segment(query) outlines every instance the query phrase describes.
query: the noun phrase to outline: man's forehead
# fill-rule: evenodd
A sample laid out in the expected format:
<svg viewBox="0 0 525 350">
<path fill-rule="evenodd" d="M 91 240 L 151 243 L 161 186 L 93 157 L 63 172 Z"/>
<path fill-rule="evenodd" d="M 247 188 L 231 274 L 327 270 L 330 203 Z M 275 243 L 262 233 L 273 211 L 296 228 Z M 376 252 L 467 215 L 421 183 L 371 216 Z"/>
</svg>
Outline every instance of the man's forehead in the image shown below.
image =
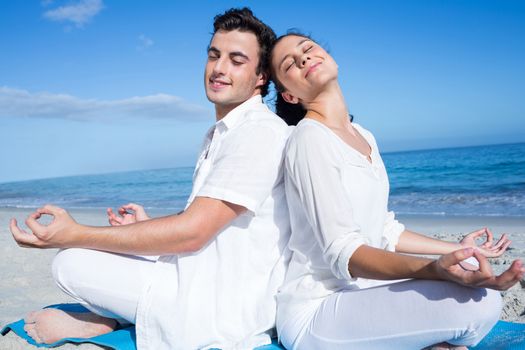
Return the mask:
<svg viewBox="0 0 525 350">
<path fill-rule="evenodd" d="M 248 55 L 257 55 L 259 50 L 259 46 L 256 35 L 250 32 L 242 32 L 238 30 L 228 31 L 218 30 L 213 36 L 210 43 L 209 48 L 213 48 L 225 53 L 230 52 L 242 52 Z"/>
</svg>

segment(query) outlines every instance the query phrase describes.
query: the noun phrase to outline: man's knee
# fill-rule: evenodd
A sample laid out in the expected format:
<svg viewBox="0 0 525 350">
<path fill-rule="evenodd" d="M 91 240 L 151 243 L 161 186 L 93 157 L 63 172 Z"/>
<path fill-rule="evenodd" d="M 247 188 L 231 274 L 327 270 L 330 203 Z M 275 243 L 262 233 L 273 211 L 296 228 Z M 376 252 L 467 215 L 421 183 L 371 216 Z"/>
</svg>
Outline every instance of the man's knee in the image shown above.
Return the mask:
<svg viewBox="0 0 525 350">
<path fill-rule="evenodd" d="M 82 274 L 82 270 L 86 268 L 89 264 L 86 258 L 85 249 L 73 248 L 58 251 L 52 262 L 52 274 L 55 281 L 60 288 L 66 292 L 70 293 L 73 286 L 73 282 L 79 278 Z"/>
</svg>

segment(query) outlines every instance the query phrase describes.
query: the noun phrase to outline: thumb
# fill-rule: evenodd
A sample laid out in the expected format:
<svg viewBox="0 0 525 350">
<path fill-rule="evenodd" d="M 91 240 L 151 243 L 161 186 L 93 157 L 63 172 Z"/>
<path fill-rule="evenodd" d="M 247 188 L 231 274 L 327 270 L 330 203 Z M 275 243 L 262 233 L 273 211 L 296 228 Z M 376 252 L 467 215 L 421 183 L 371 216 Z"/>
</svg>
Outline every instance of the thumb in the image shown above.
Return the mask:
<svg viewBox="0 0 525 350">
<path fill-rule="evenodd" d="M 441 264 L 443 268 L 448 268 L 454 265 L 458 264 L 462 261 L 474 255 L 474 249 L 470 247 L 468 248 L 461 249 L 444 255 L 440 257 Z"/>
</svg>

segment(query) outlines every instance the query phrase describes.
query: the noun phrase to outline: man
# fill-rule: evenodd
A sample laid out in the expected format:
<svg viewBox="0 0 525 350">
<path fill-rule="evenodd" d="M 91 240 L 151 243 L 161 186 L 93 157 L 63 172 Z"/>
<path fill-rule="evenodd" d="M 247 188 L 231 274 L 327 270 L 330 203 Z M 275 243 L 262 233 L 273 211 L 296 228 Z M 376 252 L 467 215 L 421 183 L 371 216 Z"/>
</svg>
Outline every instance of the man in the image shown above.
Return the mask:
<svg viewBox="0 0 525 350">
<path fill-rule="evenodd" d="M 289 235 L 289 220 L 284 193 L 281 164 L 284 147 L 288 133 L 287 126 L 263 104 L 261 96 L 267 94 L 269 71 L 268 53 L 275 36 L 273 31 L 245 8 L 229 10 L 215 18 L 214 33 L 209 46 L 204 81 L 207 98 L 215 105 L 217 121 L 208 133 L 194 175 L 192 192 L 185 211 L 177 215 L 149 219 L 141 207 L 132 205 L 121 208 L 119 217 L 108 210 L 111 227 L 88 227 L 76 223 L 65 210 L 48 205 L 31 214 L 26 221 L 31 233 L 22 231 L 13 218 L 10 228 L 16 241 L 22 246 L 41 248 L 53 247 L 66 248 L 58 253 L 53 263 L 53 273 L 58 286 L 93 312 L 86 315 L 72 315 L 56 310 L 37 311 L 26 318 L 26 330 L 36 341 L 49 343 L 68 336 L 83 337 L 105 333 L 115 328 L 118 323 L 135 323 L 137 331 L 137 344 L 139 349 L 251 348 L 270 343 L 270 332 L 274 325 L 276 307 L 274 296 L 283 279 L 287 262 L 286 245 Z M 47 227 L 37 221 L 43 215 L 51 215 L 53 220 Z M 135 209 L 133 216 L 128 214 L 127 209 Z"/>
</svg>

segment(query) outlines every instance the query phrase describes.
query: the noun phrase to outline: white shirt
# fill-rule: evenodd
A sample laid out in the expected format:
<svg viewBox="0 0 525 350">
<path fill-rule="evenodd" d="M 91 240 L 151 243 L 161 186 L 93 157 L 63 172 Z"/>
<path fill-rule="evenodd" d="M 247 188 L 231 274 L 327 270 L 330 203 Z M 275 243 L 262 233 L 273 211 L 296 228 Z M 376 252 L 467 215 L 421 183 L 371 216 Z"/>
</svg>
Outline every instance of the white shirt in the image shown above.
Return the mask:
<svg viewBox="0 0 525 350">
<path fill-rule="evenodd" d="M 287 326 L 300 329 L 326 296 L 341 290 L 370 287 L 375 281 L 359 278 L 353 278 L 348 271 L 348 261 L 357 248 L 364 244 L 393 251 L 405 226 L 395 221 L 393 213 L 387 211 L 389 188 L 388 178 L 373 135 L 355 123 L 352 124 L 370 145 L 372 163 L 363 155 L 340 139 L 334 132 L 323 124 L 311 119 L 304 119 L 296 127 L 288 140 L 285 162 L 285 176 L 286 194 L 290 213 L 292 232 L 289 245 L 292 255 L 286 280 L 278 295 L 278 330 L 288 322 Z"/>
<path fill-rule="evenodd" d="M 285 196 L 282 171 L 283 153 L 289 131 L 288 126 L 262 103 L 261 95 L 257 95 L 237 107 L 214 125 L 208 133 L 194 175 L 194 183 L 188 205 L 198 196 L 218 199 L 246 207 L 247 211 L 235 219 L 198 252 L 160 257 L 155 266 L 155 273 L 150 284 L 145 289 L 137 310 L 137 348 L 156 350 L 216 348 L 227 349 L 248 349 L 270 343 L 270 335 L 275 324 L 276 306 L 275 295 L 283 280 L 289 256 L 286 247 L 290 232 L 288 211 Z"/>
</svg>

